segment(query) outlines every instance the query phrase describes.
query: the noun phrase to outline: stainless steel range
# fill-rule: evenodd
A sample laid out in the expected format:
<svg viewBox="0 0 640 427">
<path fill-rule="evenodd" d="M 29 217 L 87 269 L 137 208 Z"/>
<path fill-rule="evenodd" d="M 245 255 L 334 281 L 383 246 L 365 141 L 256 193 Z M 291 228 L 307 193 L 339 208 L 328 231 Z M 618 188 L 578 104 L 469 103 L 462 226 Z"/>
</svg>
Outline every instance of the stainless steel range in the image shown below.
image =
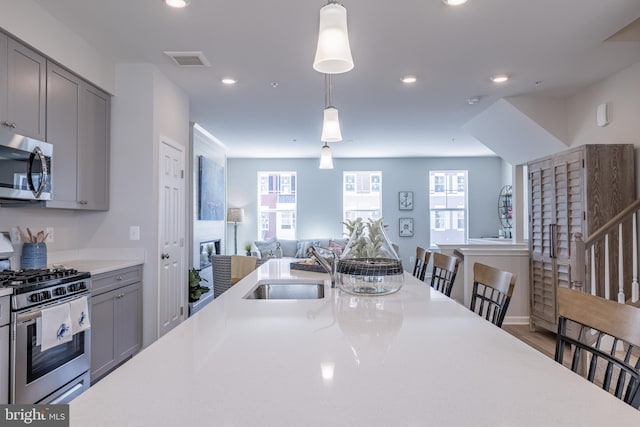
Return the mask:
<svg viewBox="0 0 640 427">
<path fill-rule="evenodd" d="M 37 403 L 67 403 L 89 387 L 90 351 L 90 328 L 73 334 L 71 340 L 42 351 L 41 321 L 42 311 L 85 297 L 90 298 L 90 273 L 79 272 L 73 269 L 38 270 L 4 271 L 0 272 L 0 286 L 8 286 L 14 289 L 11 299 L 10 392 L 10 402 L 30 404 Z"/>
</svg>

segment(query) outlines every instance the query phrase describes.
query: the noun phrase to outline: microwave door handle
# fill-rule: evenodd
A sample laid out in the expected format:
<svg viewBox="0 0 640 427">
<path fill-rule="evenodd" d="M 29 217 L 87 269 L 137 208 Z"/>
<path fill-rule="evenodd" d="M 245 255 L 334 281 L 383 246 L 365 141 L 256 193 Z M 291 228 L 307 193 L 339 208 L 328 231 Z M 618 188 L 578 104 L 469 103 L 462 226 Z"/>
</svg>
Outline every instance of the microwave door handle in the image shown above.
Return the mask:
<svg viewBox="0 0 640 427">
<path fill-rule="evenodd" d="M 44 189 L 46 184 L 46 178 L 48 173 L 47 169 L 47 165 L 45 155 L 39 147 L 35 147 L 33 151 L 30 156 L 27 173 L 27 177 L 29 188 L 37 199 L 40 196 Z M 32 175 L 33 163 L 37 157 L 40 162 L 41 168 L 39 187 L 36 189 L 32 179 Z"/>
</svg>

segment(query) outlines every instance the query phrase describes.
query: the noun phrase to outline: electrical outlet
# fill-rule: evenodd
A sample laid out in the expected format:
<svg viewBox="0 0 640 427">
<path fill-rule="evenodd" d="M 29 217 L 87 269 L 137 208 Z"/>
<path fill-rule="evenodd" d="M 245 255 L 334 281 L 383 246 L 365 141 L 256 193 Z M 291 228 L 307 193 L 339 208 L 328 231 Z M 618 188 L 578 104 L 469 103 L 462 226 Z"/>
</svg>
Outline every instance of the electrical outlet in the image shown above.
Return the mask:
<svg viewBox="0 0 640 427">
<path fill-rule="evenodd" d="M 135 240 L 140 240 L 140 227 L 138 226 L 130 226 L 129 231 L 129 236 L 130 240 L 134 241 Z"/>
<path fill-rule="evenodd" d="M 46 227 L 45 231 L 45 235 L 47 236 L 45 240 L 45 243 L 53 243 L 54 241 L 54 228 L 52 227 Z"/>
</svg>

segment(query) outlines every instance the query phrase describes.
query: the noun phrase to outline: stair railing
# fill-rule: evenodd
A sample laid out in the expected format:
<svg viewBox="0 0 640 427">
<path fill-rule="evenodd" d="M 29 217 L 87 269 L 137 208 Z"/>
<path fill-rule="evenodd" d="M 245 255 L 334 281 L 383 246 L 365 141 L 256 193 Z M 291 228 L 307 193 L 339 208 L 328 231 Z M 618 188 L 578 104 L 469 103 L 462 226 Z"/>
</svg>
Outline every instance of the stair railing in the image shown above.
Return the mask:
<svg viewBox="0 0 640 427">
<path fill-rule="evenodd" d="M 628 250 L 630 238 L 632 269 L 630 291 L 630 303 L 637 305 L 640 297 L 638 278 L 638 235 L 637 218 L 640 207 L 640 199 L 638 199 L 589 236 L 586 240 L 582 239 L 582 233 L 574 233 L 571 244 L 571 270 L 572 286 L 585 292 L 611 300 L 612 282 L 617 282 L 617 302 L 622 303 L 628 303 L 625 291 L 625 269 L 624 260 L 625 246 Z M 604 241 L 604 247 L 602 257 L 604 257 L 604 273 L 600 274 L 596 254 L 596 245 Z M 611 245 L 617 246 L 618 250 L 616 256 L 618 264 L 615 274 L 610 264 L 611 254 Z M 604 282 L 602 287 L 598 282 L 599 277 L 603 278 Z M 627 230 L 631 222 L 631 233 Z M 627 228 L 626 234 L 622 231 Z"/>
</svg>

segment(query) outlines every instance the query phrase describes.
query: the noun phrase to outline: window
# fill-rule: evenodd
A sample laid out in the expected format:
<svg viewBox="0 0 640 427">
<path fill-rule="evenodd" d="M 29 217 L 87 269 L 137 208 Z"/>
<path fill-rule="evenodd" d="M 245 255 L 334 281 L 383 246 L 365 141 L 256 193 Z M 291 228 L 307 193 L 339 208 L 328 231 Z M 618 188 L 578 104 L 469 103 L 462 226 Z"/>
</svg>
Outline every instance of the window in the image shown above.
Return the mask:
<svg viewBox="0 0 640 427">
<path fill-rule="evenodd" d="M 382 217 L 381 207 L 382 205 L 382 173 L 379 171 L 352 171 L 343 173 L 343 220 L 354 220 L 359 217 L 366 221 L 368 219 L 378 219 Z"/>
<path fill-rule="evenodd" d="M 467 170 L 461 171 L 430 171 L 429 178 L 430 228 L 431 245 L 442 243 L 463 243 L 467 237 L 467 195 L 466 191 L 467 185 Z"/>
<path fill-rule="evenodd" d="M 297 200 L 296 172 L 258 172 L 258 226 L 259 234 L 258 238 L 262 240 L 270 238 L 285 239 L 296 239 L 296 222 Z"/>
</svg>

